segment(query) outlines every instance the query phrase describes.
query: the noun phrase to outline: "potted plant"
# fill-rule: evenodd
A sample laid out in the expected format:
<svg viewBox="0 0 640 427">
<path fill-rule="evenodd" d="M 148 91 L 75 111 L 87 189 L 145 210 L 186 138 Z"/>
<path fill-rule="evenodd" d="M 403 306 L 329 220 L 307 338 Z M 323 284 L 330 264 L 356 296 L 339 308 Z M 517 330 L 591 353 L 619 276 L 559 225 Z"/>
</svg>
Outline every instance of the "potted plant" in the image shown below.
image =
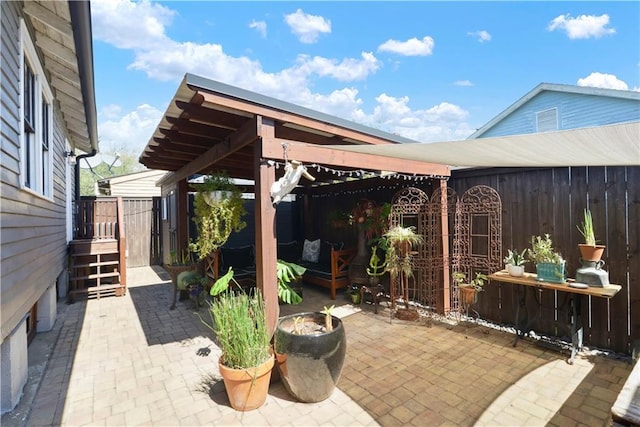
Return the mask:
<svg viewBox="0 0 640 427">
<path fill-rule="evenodd" d="M 582 223 L 577 227 L 584 240 L 583 244 L 578 244 L 582 260 L 587 261 L 598 262 L 601 258 L 605 248 L 605 245 L 597 245 L 594 231 L 592 215 L 589 209 L 585 209 Z"/>
<path fill-rule="evenodd" d="M 200 259 L 203 259 L 212 253 L 226 242 L 233 231 L 238 232 L 246 226 L 246 222 L 242 219 L 246 212 L 243 205 L 242 192 L 230 179 L 224 171 L 208 176 L 194 197 L 194 211 L 195 215 L 193 219 L 197 227 L 198 237 L 195 243 Z M 209 197 L 213 189 L 226 191 L 226 196 L 216 199 Z"/>
<path fill-rule="evenodd" d="M 340 378 L 346 354 L 346 336 L 342 321 L 337 317 L 332 315 L 333 306 L 325 308 L 320 312 L 306 312 L 280 317 L 274 335 L 274 346 L 277 362 L 278 370 L 283 383 L 288 392 L 300 402 L 319 402 L 328 398 L 333 392 Z"/>
<path fill-rule="evenodd" d="M 483 291 L 483 287 L 488 278 L 485 274 L 476 272 L 475 278 L 468 282 L 466 282 L 466 274 L 461 272 L 455 272 L 452 274 L 452 278 L 458 285 L 460 296 L 460 300 L 466 308 L 478 302 L 477 301 L 478 293 Z"/>
<path fill-rule="evenodd" d="M 537 280 L 558 283 L 565 283 L 565 261 L 559 253 L 554 249 L 552 241 L 549 234 L 545 234 L 544 237 L 538 236 L 532 236 L 531 241 L 531 246 L 527 251 L 530 260 L 536 264 Z"/>
<path fill-rule="evenodd" d="M 186 292 L 183 293 L 178 287 L 178 277 L 181 273 L 191 271 L 202 273 L 203 269 L 202 263 L 197 261 L 195 255 L 196 249 L 194 241 L 189 243 L 189 248 L 182 251 L 178 254 L 175 250 L 170 252 L 170 263 L 164 265 L 164 267 L 171 277 L 173 292 L 173 300 L 169 310 L 174 310 L 176 306 L 177 295 L 180 290 L 181 296 L 180 300 L 190 299 Z"/>
<path fill-rule="evenodd" d="M 524 249 L 521 253 L 516 249 L 508 249 L 508 255 L 504 259 L 504 263 L 505 263 L 508 274 L 515 277 L 521 277 L 524 273 L 524 264 L 528 262 L 525 256 L 527 249 Z"/>
<path fill-rule="evenodd" d="M 349 296 L 351 301 L 354 305 L 358 305 L 361 303 L 362 297 L 361 287 L 357 285 L 351 285 L 350 289 L 347 291 L 347 295 Z"/>
<path fill-rule="evenodd" d="M 260 407 L 266 401 L 272 369 L 275 362 L 270 343 L 271 337 L 267 329 L 265 307 L 261 292 L 257 288 L 251 293 L 234 293 L 227 289 L 209 304 L 210 323 L 201 319 L 214 333 L 222 353 L 218 361 L 219 370 L 232 408 L 241 411 L 249 411 Z"/>
<path fill-rule="evenodd" d="M 415 227 L 411 226 L 406 227 L 400 226 L 395 226 L 388 230 L 384 235 L 387 242 L 386 261 L 386 270 L 390 273 L 393 289 L 393 282 L 399 279 L 401 292 L 405 305 L 405 311 L 395 313 L 401 317 L 406 315 L 406 319 L 417 319 L 417 313 L 408 313 L 409 309 L 409 278 L 413 276 L 412 264 L 412 251 L 413 247 L 423 242 L 423 236 L 416 233 Z M 395 292 L 392 291 L 392 310 L 395 306 Z"/>
<path fill-rule="evenodd" d="M 208 204 L 213 205 L 223 200 L 232 196 L 238 189 L 226 171 L 219 171 L 206 176 L 199 187 L 198 191 L 202 193 L 204 199 Z"/>
</svg>

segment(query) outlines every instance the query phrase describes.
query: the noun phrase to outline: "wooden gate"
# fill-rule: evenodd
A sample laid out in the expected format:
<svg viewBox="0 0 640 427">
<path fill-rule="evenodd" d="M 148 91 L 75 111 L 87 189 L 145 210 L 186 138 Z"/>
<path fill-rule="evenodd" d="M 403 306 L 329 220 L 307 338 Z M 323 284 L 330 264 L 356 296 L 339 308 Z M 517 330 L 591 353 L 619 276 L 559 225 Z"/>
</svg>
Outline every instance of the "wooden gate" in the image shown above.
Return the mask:
<svg viewBox="0 0 640 427">
<path fill-rule="evenodd" d="M 162 242 L 160 230 L 160 197 L 154 197 L 152 198 L 124 198 L 124 218 L 127 236 L 127 267 L 137 267 L 153 265 L 157 265 L 161 263 L 161 244 Z"/>
</svg>

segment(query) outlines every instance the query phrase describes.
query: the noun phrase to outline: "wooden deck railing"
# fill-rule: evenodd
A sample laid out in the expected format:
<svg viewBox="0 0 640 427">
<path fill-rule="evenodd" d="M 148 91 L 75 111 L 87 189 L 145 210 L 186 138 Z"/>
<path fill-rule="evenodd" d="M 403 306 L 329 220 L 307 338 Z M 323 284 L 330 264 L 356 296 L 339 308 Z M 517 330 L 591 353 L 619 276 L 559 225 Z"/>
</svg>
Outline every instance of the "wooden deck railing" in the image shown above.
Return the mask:
<svg viewBox="0 0 640 427">
<path fill-rule="evenodd" d="M 74 202 L 73 227 L 73 240 L 117 240 L 118 244 L 120 279 L 120 283 L 126 287 L 126 253 L 127 249 L 124 222 L 124 204 L 121 197 L 113 198 L 90 198 L 85 198 Z"/>
<path fill-rule="evenodd" d="M 97 199 L 95 198 L 88 198 L 75 201 L 74 210 L 74 231 L 73 236 L 74 240 L 91 239 L 89 240 L 114 239 L 118 238 L 118 199 L 114 198 Z"/>
</svg>

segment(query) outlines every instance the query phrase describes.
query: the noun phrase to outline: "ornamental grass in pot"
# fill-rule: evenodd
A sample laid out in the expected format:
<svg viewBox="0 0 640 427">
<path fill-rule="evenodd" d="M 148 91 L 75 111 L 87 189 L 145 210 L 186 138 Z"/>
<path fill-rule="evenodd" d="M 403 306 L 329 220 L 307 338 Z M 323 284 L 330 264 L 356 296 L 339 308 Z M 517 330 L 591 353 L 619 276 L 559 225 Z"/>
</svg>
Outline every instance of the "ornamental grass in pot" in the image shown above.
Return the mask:
<svg viewBox="0 0 640 427">
<path fill-rule="evenodd" d="M 211 323 L 201 320 L 214 332 L 218 346 L 222 351 L 218 365 L 231 406 L 238 411 L 247 411 L 259 408 L 266 401 L 272 369 L 275 362 L 270 342 L 271 337 L 267 329 L 265 304 L 261 293 L 257 288 L 250 293 L 236 292 L 226 289 L 208 305 Z"/>
</svg>

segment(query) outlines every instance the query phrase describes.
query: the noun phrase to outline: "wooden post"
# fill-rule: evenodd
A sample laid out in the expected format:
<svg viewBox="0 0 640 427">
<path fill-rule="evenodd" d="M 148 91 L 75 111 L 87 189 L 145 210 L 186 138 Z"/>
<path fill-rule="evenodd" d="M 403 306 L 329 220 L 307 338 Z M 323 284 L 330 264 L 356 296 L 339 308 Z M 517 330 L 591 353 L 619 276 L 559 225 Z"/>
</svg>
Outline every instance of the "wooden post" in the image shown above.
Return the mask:
<svg viewBox="0 0 640 427">
<path fill-rule="evenodd" d="M 270 191 L 271 186 L 275 179 L 275 168 L 261 161 L 263 140 L 258 140 L 255 144 L 254 158 L 255 178 L 255 237 L 256 259 L 256 276 L 257 286 L 262 292 L 265 300 L 267 325 L 271 336 L 274 333 L 279 315 L 279 310 L 277 290 L 277 265 L 275 207 L 271 204 Z M 261 127 L 263 135 L 274 135 L 274 122 L 265 120 Z"/>
<path fill-rule="evenodd" d="M 443 301 L 439 302 L 442 304 L 442 308 L 441 312 L 445 314 L 449 313 L 450 309 L 451 296 L 450 281 L 450 261 L 449 238 L 448 209 L 447 186 L 447 181 L 441 178 L 440 183 L 441 223 L 442 249 L 443 263 Z"/>
<path fill-rule="evenodd" d="M 183 179 L 176 183 L 176 210 L 177 220 L 176 224 L 177 250 L 180 255 L 183 250 L 188 250 L 189 238 L 189 227 L 188 202 L 189 204 L 188 196 L 188 183 L 186 179 Z"/>
</svg>

